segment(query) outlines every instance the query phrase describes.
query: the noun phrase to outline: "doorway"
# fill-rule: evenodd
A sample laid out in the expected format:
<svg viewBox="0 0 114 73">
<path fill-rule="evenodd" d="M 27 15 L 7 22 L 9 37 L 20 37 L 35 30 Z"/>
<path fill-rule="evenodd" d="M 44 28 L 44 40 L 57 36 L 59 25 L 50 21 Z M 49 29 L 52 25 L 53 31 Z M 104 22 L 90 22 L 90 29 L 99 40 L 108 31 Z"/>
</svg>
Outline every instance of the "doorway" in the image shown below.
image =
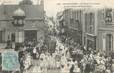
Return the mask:
<svg viewBox="0 0 114 73">
<path fill-rule="evenodd" d="M 11 36 L 11 41 L 14 42 L 15 42 L 15 33 L 12 33 Z"/>
<path fill-rule="evenodd" d="M 24 33 L 25 41 L 30 41 L 37 40 L 37 30 L 25 30 Z"/>
</svg>

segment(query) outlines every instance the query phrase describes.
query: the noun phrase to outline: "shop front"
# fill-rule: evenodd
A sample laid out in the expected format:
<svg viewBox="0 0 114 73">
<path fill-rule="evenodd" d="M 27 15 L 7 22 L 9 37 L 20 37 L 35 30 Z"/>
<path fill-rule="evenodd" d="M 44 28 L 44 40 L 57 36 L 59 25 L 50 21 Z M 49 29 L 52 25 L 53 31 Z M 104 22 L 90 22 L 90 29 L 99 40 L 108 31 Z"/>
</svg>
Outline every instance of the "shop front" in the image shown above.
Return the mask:
<svg viewBox="0 0 114 73">
<path fill-rule="evenodd" d="M 87 35 L 85 39 L 87 39 L 84 41 L 86 41 L 85 45 L 86 43 L 86 48 L 89 49 L 90 48 L 96 50 L 96 36 L 88 35 Z"/>
<path fill-rule="evenodd" d="M 37 40 L 37 30 L 25 30 L 24 33 L 25 41 L 30 41 Z"/>
</svg>

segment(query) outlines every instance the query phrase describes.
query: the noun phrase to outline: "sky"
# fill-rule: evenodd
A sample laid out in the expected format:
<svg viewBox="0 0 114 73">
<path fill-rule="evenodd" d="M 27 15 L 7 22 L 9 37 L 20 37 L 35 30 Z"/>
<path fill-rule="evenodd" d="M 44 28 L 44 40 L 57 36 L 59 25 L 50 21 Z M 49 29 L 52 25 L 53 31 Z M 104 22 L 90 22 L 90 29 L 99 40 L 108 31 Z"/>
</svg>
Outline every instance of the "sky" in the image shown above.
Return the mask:
<svg viewBox="0 0 114 73">
<path fill-rule="evenodd" d="M 56 13 L 61 11 L 64 10 L 64 6 L 63 3 L 99 3 L 101 7 L 104 6 L 108 7 L 106 6 L 113 7 L 114 7 L 114 1 L 112 0 L 44 0 L 44 6 L 47 16 L 56 16 Z M 1 3 L 4 3 L 2 2 L 10 4 L 8 3 L 12 4 L 15 4 L 19 2 L 20 1 L 22 0 L 0 0 Z M 35 4 L 39 2 L 37 1 L 41 1 L 39 0 L 32 0 Z"/>
</svg>

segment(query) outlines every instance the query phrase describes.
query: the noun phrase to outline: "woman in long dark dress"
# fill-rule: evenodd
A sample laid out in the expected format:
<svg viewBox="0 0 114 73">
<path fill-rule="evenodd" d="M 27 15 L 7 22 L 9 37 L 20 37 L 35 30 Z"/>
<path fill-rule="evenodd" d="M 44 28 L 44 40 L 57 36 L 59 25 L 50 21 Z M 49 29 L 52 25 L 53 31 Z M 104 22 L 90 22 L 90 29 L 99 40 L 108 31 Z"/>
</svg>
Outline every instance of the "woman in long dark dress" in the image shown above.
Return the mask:
<svg viewBox="0 0 114 73">
<path fill-rule="evenodd" d="M 70 69 L 70 73 L 75 73 L 73 72 L 74 68 L 74 65 L 72 65 L 72 67 Z"/>
</svg>

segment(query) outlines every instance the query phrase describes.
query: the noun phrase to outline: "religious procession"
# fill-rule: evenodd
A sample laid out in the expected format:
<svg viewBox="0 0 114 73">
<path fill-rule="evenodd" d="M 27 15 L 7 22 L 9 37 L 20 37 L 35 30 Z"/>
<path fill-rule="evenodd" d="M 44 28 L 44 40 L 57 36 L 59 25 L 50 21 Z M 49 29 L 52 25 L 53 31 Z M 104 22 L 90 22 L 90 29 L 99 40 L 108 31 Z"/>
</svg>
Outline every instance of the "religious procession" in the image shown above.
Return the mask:
<svg viewBox="0 0 114 73">
<path fill-rule="evenodd" d="M 59 39 L 55 38 L 56 40 L 56 42 L 53 47 L 49 47 L 51 48 L 55 48 L 53 49 L 49 49 L 48 46 L 47 46 L 43 44 L 38 45 L 32 49 L 31 50 L 30 44 L 28 50 L 27 48 L 19 53 L 20 57 L 19 59 L 20 64 L 20 68 L 21 68 L 23 72 L 27 73 L 31 71 L 35 71 L 39 73 L 51 73 L 49 72 L 58 73 L 113 73 L 114 71 L 114 59 L 111 58 L 114 56 L 106 56 L 105 53 L 98 51 L 92 50 L 91 48 L 87 49 L 74 42 L 72 41 L 74 40 L 71 40 L 71 44 L 75 43 L 75 45 L 64 44 L 64 46 Z M 35 59 L 34 63 L 33 60 L 33 59 Z M 55 42 L 55 41 L 50 44 L 53 45 L 51 44 Z M 44 47 L 44 51 L 43 49 Z"/>
<path fill-rule="evenodd" d="M 93 3 L 84 3 L 83 1 L 82 6 L 81 5 L 81 3 L 77 4 L 77 0 L 73 1 L 75 3 L 72 3 L 72 0 L 0 0 L 0 73 L 114 73 L 114 24 L 114 9 L 110 7 L 97 6 L 102 8 L 98 8 L 94 7 Z M 74 5 L 70 7 L 69 6 L 69 5 Z M 98 5 L 100 4 L 96 3 L 94 3 Z M 85 5 L 83 4 L 87 4 L 87 6 Z M 76 7 L 78 5 L 80 5 L 80 6 Z"/>
<path fill-rule="evenodd" d="M 54 37 L 51 36 L 50 39 L 51 43 L 48 42 L 48 46 L 43 39 L 40 40 L 38 44 L 34 45 L 34 42 L 28 42 L 28 43 L 23 45 L 23 46 L 19 48 L 20 50 L 18 52 L 18 59 L 20 66 L 20 71 L 11 71 L 11 73 L 51 73 L 49 72 L 54 73 L 113 73 L 114 71 L 114 59 L 111 58 L 114 56 L 106 56 L 106 54 L 100 51 L 93 50 L 90 48 L 86 49 L 88 48 L 83 47 L 77 43 L 72 40 L 70 40 L 69 44 L 67 43 L 62 44 L 62 43 L 58 38 Z"/>
</svg>

